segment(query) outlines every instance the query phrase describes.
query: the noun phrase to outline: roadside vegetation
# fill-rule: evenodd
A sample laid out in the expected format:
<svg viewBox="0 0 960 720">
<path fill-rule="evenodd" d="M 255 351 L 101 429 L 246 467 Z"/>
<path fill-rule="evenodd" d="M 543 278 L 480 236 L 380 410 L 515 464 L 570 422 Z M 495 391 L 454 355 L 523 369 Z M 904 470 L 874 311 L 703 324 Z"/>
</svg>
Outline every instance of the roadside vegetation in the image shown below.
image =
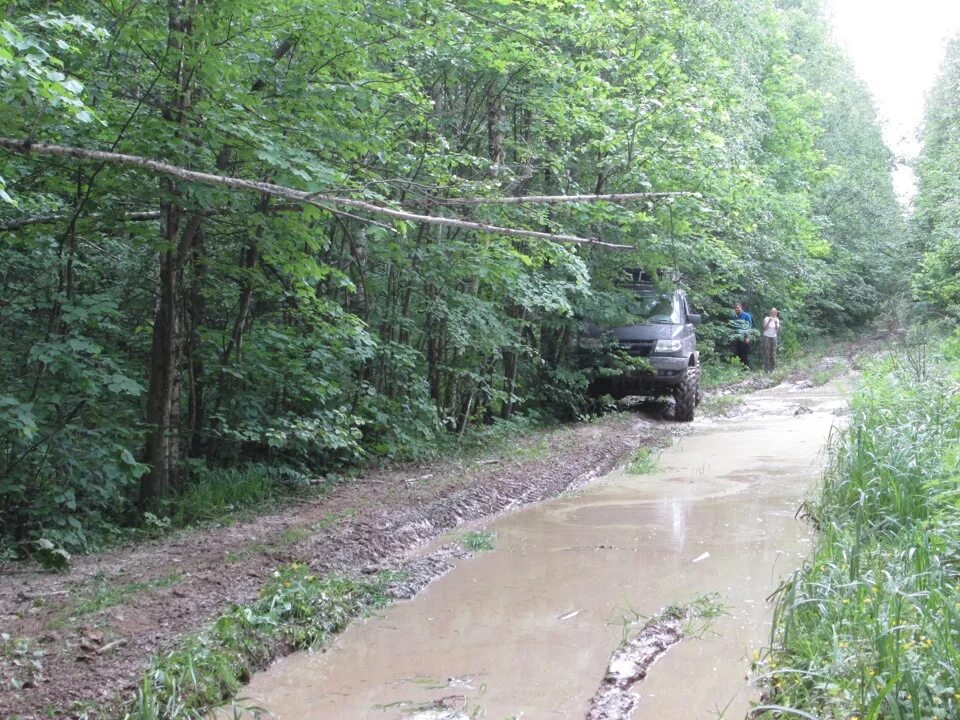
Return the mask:
<svg viewBox="0 0 960 720">
<path fill-rule="evenodd" d="M 744 395 L 736 392 L 731 392 L 723 394 L 717 394 L 709 397 L 704 400 L 700 408 L 700 412 L 710 417 L 720 417 L 736 415 L 745 405 Z"/>
<path fill-rule="evenodd" d="M 293 563 L 277 569 L 272 580 L 264 586 L 259 600 L 247 606 L 233 608 L 215 620 L 209 629 L 182 640 L 175 649 L 155 659 L 147 670 L 131 704 L 115 713 L 129 720 L 199 720 L 209 717 L 210 711 L 233 697 L 254 671 L 261 669 L 277 655 L 321 645 L 363 613 L 389 603 L 384 591 L 390 577 L 384 576 L 361 582 L 342 576 L 318 578 L 303 564 Z"/>
<path fill-rule="evenodd" d="M 779 384 L 792 377 L 803 375 L 807 377 L 816 385 L 824 384 L 835 377 L 849 371 L 850 367 L 845 355 L 859 354 L 867 341 L 864 336 L 849 335 L 845 337 L 828 340 L 813 340 L 805 343 L 803 347 L 788 348 L 779 358 L 776 369 L 769 373 L 752 370 L 743 366 L 737 357 L 717 358 L 704 364 L 701 376 L 702 387 L 708 390 L 728 386 L 734 387 L 743 382 L 765 385 Z"/>
<path fill-rule="evenodd" d="M 766 689 L 761 717 L 857 718 L 861 720 L 952 718 L 960 716 L 960 573 L 957 562 L 960 539 L 960 498 L 958 470 L 960 455 L 960 339 L 955 337 L 941 345 L 932 341 L 930 329 L 915 328 L 885 356 L 875 361 L 865 370 L 852 402 L 849 428 L 835 433 L 830 444 L 830 464 L 818 496 L 806 505 L 806 513 L 817 532 L 816 549 L 807 564 L 779 589 L 771 647 L 756 666 Z"/>
<path fill-rule="evenodd" d="M 496 534 L 490 531 L 478 530 L 480 531 L 469 531 L 462 536 L 461 541 L 464 548 L 472 552 L 479 552 L 492 551 L 495 546 Z"/>
<path fill-rule="evenodd" d="M 626 469 L 629 474 L 648 474 L 652 473 L 656 470 L 659 458 L 658 451 L 648 448 L 640 448 L 631 456 L 627 464 Z"/>
<path fill-rule="evenodd" d="M 177 572 L 144 582 L 134 582 L 122 584 L 110 584 L 101 578 L 97 579 L 96 588 L 91 596 L 81 598 L 64 614 L 80 616 L 99 612 L 105 609 L 121 604 L 129 597 L 156 589 L 177 585 L 183 580 L 183 576 Z"/>
<path fill-rule="evenodd" d="M 620 648 L 625 645 L 640 631 L 666 621 L 680 621 L 684 637 L 701 638 L 707 634 L 716 619 L 729 613 L 729 608 L 722 593 L 711 592 L 698 594 L 686 603 L 668 605 L 652 616 L 642 615 L 631 606 L 619 609 L 619 622 L 622 626 Z"/>
</svg>

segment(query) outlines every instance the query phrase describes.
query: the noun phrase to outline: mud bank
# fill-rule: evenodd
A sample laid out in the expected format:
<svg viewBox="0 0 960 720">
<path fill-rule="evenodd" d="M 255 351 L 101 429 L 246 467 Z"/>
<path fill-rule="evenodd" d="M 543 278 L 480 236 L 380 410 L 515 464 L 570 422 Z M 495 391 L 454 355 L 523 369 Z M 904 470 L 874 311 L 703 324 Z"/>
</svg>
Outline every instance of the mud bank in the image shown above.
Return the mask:
<svg viewBox="0 0 960 720">
<path fill-rule="evenodd" d="M 625 413 L 592 424 L 569 427 L 523 439 L 507 455 L 499 454 L 468 462 L 435 464 L 366 475 L 338 488 L 322 500 L 246 523 L 188 533 L 131 549 L 78 559 L 69 575 L 54 575 L 13 567 L 0 574 L 0 629 L 11 638 L 0 657 L 0 718 L 108 717 L 117 700 L 134 687 L 151 656 L 175 644 L 180 636 L 198 629 L 232 605 L 250 602 L 279 562 L 305 561 L 318 573 L 387 568 L 403 570 L 403 579 L 391 585 L 390 594 L 398 598 L 412 598 L 434 579 L 451 569 L 462 552 L 452 548 L 405 560 L 407 552 L 466 523 L 559 495 L 609 471 L 635 448 L 664 442 L 679 426 Z M 33 663 L 26 686 L 13 690 L 6 679 L 25 672 L 23 662 Z M 28 649 L 21 654 L 12 651 L 16 639 Z"/>
<path fill-rule="evenodd" d="M 614 652 L 601 685 L 591 701 L 587 720 L 628 720 L 640 701 L 640 696 L 631 692 L 632 687 L 642 681 L 655 662 L 672 646 L 682 640 L 682 622 L 680 618 L 662 618 L 648 625 L 632 639 L 625 643 Z"/>
</svg>

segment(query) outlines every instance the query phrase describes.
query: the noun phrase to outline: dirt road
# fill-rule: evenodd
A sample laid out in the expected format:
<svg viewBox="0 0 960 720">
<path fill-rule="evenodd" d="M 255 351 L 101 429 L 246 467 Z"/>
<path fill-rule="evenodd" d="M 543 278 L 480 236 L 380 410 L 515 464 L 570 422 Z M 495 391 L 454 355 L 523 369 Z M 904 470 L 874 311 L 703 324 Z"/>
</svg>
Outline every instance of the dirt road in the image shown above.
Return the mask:
<svg viewBox="0 0 960 720">
<path fill-rule="evenodd" d="M 794 516 L 799 504 L 818 478 L 830 427 L 842 422 L 845 392 L 842 382 L 815 388 L 787 384 L 748 396 L 744 413 L 730 419 L 696 421 L 694 431 L 664 450 L 652 474 L 632 475 L 618 470 L 579 493 L 526 508 L 490 524 L 496 549 L 466 560 L 411 601 L 392 606 L 377 617 L 349 628 L 326 653 L 290 655 L 253 679 L 245 702 L 265 708 L 282 720 L 340 720 L 346 718 L 585 718 L 615 648 L 640 627 L 630 622 L 705 593 L 720 593 L 728 610 L 703 638 L 685 638 L 671 648 L 634 690 L 642 696 L 632 717 L 672 720 L 743 717 L 754 694 L 744 681 L 753 651 L 764 643 L 769 630 L 768 594 L 809 552 L 808 528 Z"/>
</svg>

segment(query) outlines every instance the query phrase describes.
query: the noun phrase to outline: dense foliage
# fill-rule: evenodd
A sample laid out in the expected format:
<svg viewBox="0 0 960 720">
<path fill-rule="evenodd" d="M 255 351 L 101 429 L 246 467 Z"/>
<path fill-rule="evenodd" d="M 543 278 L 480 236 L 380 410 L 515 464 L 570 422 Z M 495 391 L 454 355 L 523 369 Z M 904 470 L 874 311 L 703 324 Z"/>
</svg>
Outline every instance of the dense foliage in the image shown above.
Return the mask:
<svg viewBox="0 0 960 720">
<path fill-rule="evenodd" d="M 923 253 L 920 268 L 915 277 L 915 288 L 920 298 L 955 316 L 960 310 L 960 176 L 957 170 L 960 165 L 960 38 L 956 38 L 949 46 L 941 74 L 929 98 L 922 137 L 923 148 L 917 167 L 918 188 L 913 218 L 913 232 L 918 250 Z"/>
<path fill-rule="evenodd" d="M 565 1 L 325 0 L 121 0 L 12 1 L 0 26 L 0 123 L 9 139 L 0 168 L 0 501 L 6 543 L 84 548 L 96 532 L 137 522 L 220 467 L 240 474 L 253 464 L 294 480 L 369 458 L 416 455 L 475 425 L 534 411 L 566 418 L 582 414 L 585 376 L 571 350 L 583 317 L 614 323 L 621 311 L 616 286 L 624 266 L 680 266 L 695 301 L 709 316 L 702 336 L 722 350 L 729 305 L 741 298 L 759 317 L 771 303 L 782 309 L 787 346 L 868 321 L 897 277 L 900 218 L 869 96 L 831 44 L 814 0 L 609 0 Z M 326 209 L 101 160 L 39 153 L 47 144 L 130 153 L 189 169 L 491 224 L 628 245 L 628 251 L 432 224 L 333 205 Z M 646 202 L 445 206 L 450 199 L 682 190 L 699 194 Z"/>
<path fill-rule="evenodd" d="M 960 712 L 960 615 L 958 611 L 956 554 L 960 541 L 960 504 L 957 491 L 957 456 L 960 440 L 958 417 L 960 365 L 957 340 L 950 341 L 942 357 L 924 331 L 913 330 L 895 354 L 868 369 L 853 401 L 850 428 L 833 438 L 830 466 L 819 497 L 809 508 L 818 529 L 817 545 L 810 561 L 780 590 L 771 651 L 759 664 L 767 685 L 766 704 L 773 709 L 761 717 L 882 718 L 956 718 Z"/>
</svg>

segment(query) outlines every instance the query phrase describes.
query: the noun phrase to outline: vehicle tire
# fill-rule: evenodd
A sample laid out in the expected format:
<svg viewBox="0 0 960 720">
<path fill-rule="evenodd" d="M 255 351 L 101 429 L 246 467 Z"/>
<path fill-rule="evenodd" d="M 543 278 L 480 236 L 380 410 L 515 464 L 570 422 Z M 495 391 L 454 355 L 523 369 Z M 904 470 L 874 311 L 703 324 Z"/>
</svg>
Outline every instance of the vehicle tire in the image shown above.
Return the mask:
<svg viewBox="0 0 960 720">
<path fill-rule="evenodd" d="M 683 379 L 674 392 L 675 402 L 675 419 L 684 422 L 693 421 L 699 386 L 699 371 L 697 367 L 692 366 L 687 368 Z"/>
<path fill-rule="evenodd" d="M 695 399 L 695 405 L 698 406 L 700 405 L 703 399 L 703 391 L 702 386 L 699 379 L 699 365 L 697 368 L 698 371 L 697 376 L 696 390 Z"/>
</svg>

